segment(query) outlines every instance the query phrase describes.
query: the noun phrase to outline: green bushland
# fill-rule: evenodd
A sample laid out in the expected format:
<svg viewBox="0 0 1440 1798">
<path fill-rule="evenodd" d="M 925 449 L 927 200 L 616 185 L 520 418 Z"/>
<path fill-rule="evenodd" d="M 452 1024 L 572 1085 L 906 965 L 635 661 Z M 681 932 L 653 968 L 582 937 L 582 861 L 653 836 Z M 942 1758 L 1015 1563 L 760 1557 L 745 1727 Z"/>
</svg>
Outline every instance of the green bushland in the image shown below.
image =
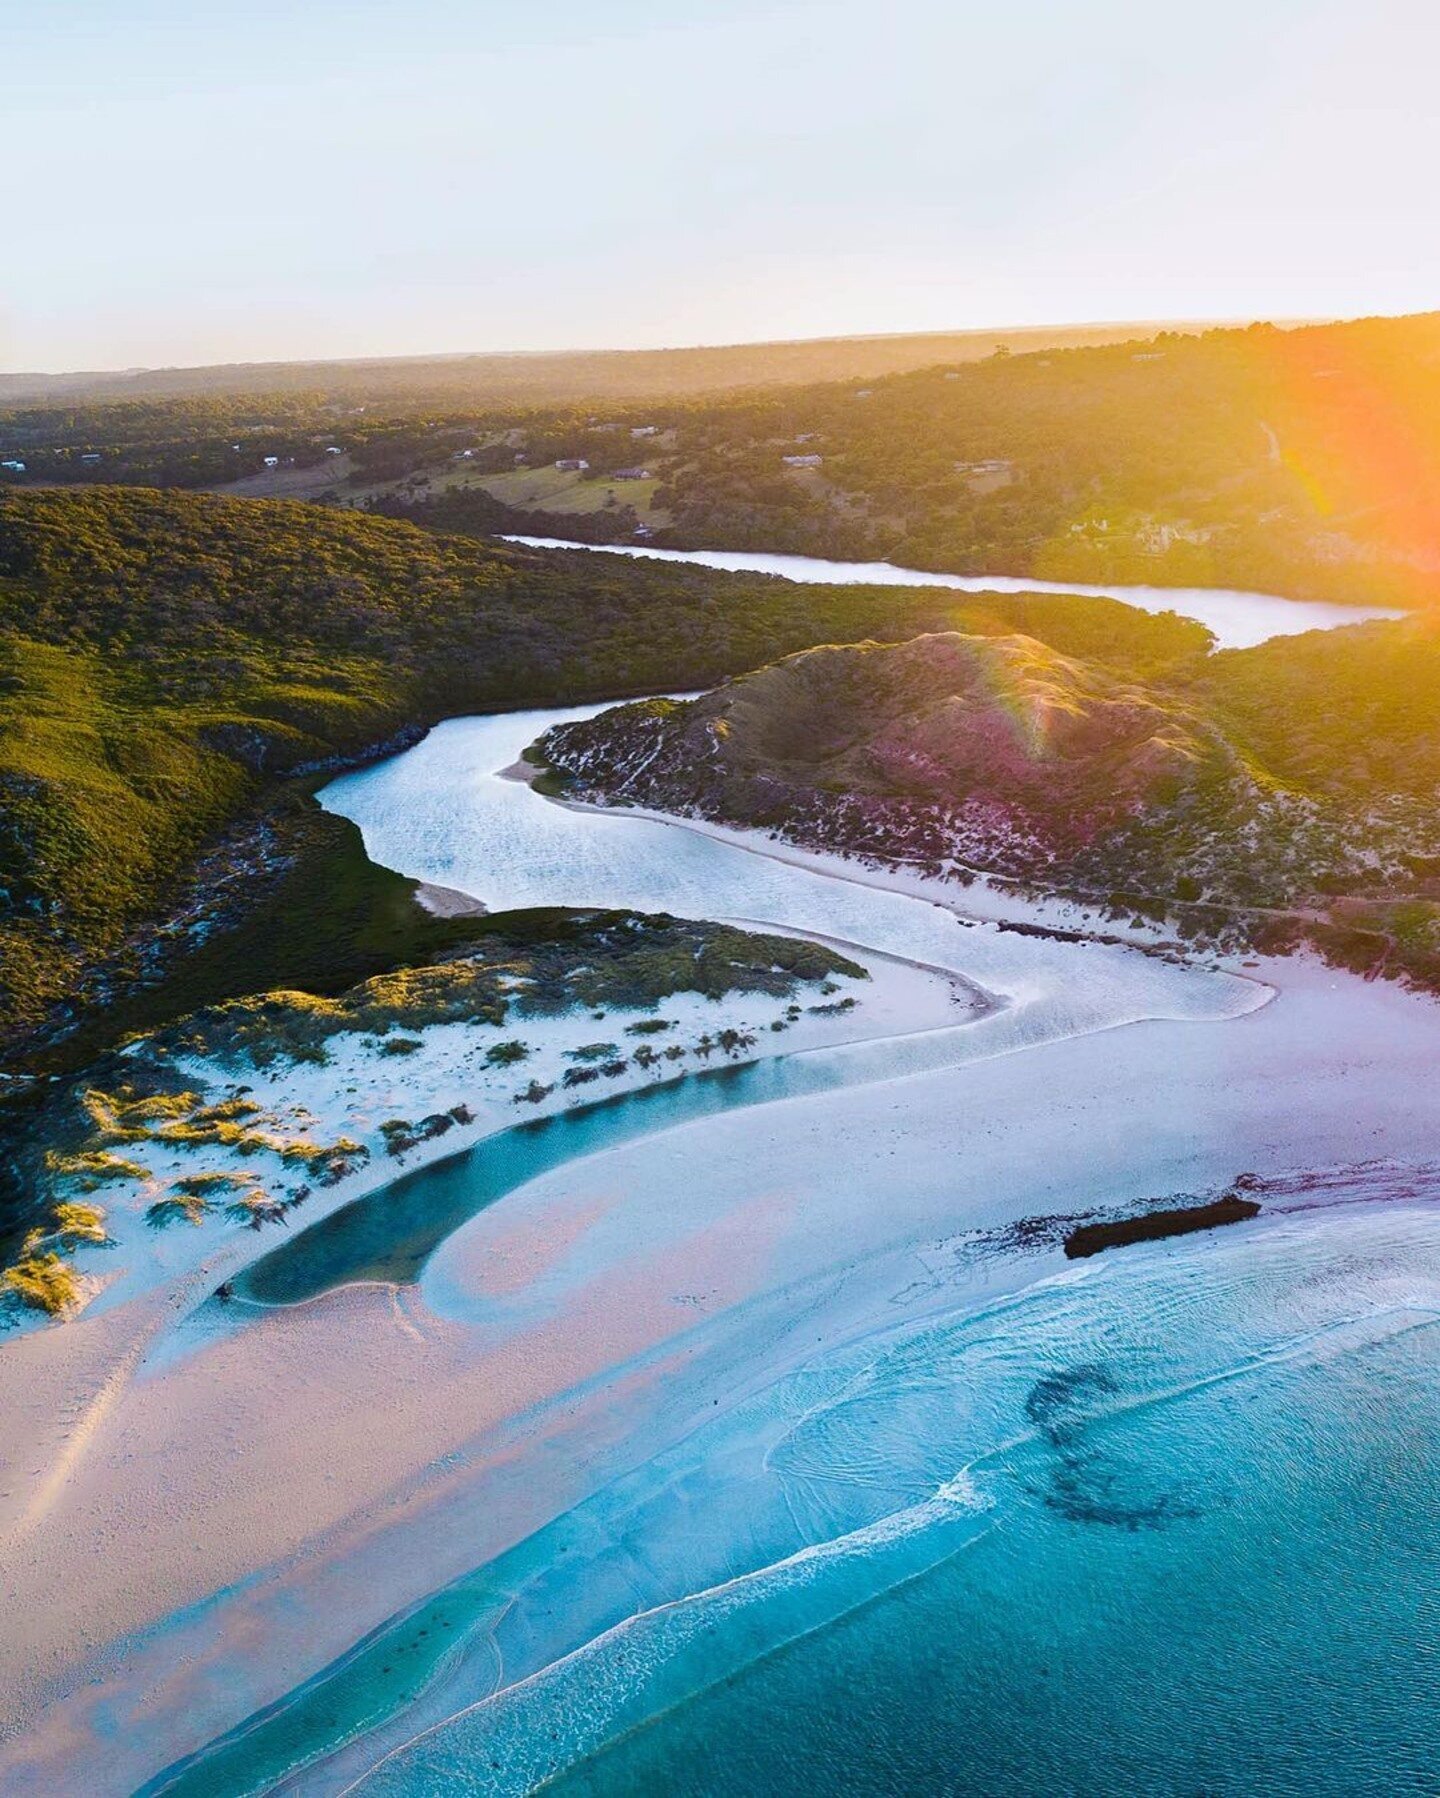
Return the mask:
<svg viewBox="0 0 1440 1798">
<path fill-rule="evenodd" d="M 532 359 L 517 360 L 497 387 L 474 364 L 177 372 L 147 378 L 147 397 L 76 399 L 0 410 L 0 436 L 30 464 L 20 482 L 202 486 L 260 473 L 267 455 L 315 473 L 314 491 L 338 501 L 354 496 L 442 532 L 509 531 L 629 543 L 639 520 L 622 482 L 607 504 L 608 476 L 640 458 L 658 479 L 642 486 L 662 545 L 800 552 L 950 570 L 1092 581 L 1254 587 L 1305 596 L 1434 604 L 1440 452 L 1440 313 L 1299 327 L 1117 332 L 917 339 L 885 345 L 793 345 L 664 354 L 627 404 L 614 373 L 642 366 L 633 358 L 585 358 L 593 388 L 555 388 Z M 519 510 L 556 483 L 555 459 L 584 458 L 591 470 L 554 505 L 595 504 L 593 512 Z M 699 377 L 722 362 L 765 370 L 765 386 Z M 798 451 L 823 457 L 819 468 L 787 469 L 781 457 Z M 634 426 L 659 427 L 639 445 Z M 347 456 L 327 457 L 338 436 Z"/>
<path fill-rule="evenodd" d="M 785 552 L 961 572 L 1105 583 L 1254 588 L 1305 597 L 1434 606 L 1440 553 L 1440 313 L 1282 329 L 1262 324 L 960 362 L 944 358 L 873 380 L 702 396 L 619 410 L 602 419 L 580 405 L 479 421 L 498 431 L 519 425 L 528 462 L 537 471 L 555 457 L 584 457 L 596 475 L 635 453 L 625 425 L 660 425 L 643 458 L 659 479 L 647 498 L 657 546 Z M 418 476 L 376 503 L 432 528 L 631 542 L 638 518 L 621 503 L 584 515 L 514 511 L 488 492 Z M 817 468 L 789 469 L 782 458 L 797 451 L 822 458 Z M 510 475 L 490 485 L 509 500 L 528 490 Z"/>
<path fill-rule="evenodd" d="M 305 505 L 102 487 L 0 492 L 0 1038 L 12 1068 L 87 1022 L 90 1053 L 113 1021 L 132 1028 L 211 998 L 277 984 L 287 964 L 337 985 L 443 942 L 446 934 L 414 919 L 410 883 L 364 866 L 357 839 L 307 809 L 303 769 L 352 759 L 402 730 L 457 711 L 624 695 L 669 686 L 701 686 L 810 643 L 948 626 L 1037 633 L 1063 648 L 1155 667 L 1200 654 L 1209 640 L 1197 625 L 1142 616 L 1113 602 L 953 596 L 939 591 L 813 587 L 631 560 L 531 553 L 434 535 L 400 522 Z M 147 1002 L 157 967 L 183 966 L 177 991 Z M 188 885 L 203 849 L 216 844 L 197 891 Z M 349 856 L 349 878 L 333 884 L 320 875 Z"/>
<path fill-rule="evenodd" d="M 646 700 L 550 730 L 538 746 L 557 778 L 581 794 L 779 831 L 800 844 L 878 856 L 939 876 L 969 869 L 1092 904 L 1103 918 L 1157 921 L 1191 948 L 1289 950 L 1308 943 L 1334 964 L 1440 991 L 1440 621 L 1427 615 L 1302 635 L 1176 663 L 1143 680 L 1095 659 L 1063 655 L 1032 638 L 940 633 L 899 644 L 828 645 L 785 658 L 690 701 Z"/>
</svg>

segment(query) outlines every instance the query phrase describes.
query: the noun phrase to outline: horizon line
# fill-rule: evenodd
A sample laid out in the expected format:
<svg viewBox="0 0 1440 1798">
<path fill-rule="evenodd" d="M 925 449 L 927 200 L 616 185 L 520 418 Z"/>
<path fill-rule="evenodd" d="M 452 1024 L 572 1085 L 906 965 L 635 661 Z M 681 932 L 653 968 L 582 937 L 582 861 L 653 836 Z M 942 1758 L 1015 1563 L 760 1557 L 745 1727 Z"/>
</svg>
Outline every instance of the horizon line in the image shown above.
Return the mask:
<svg viewBox="0 0 1440 1798">
<path fill-rule="evenodd" d="M 1256 323 L 1269 323 L 1283 329 L 1337 322 L 1334 314 L 1266 317 L 1209 317 L 1085 319 L 1022 325 L 995 324 L 919 330 L 826 333 L 815 337 L 782 337 L 624 347 L 572 345 L 568 347 L 407 351 L 338 357 L 300 355 L 210 362 L 141 364 L 73 369 L 0 369 L 0 382 L 27 380 L 77 380 L 230 370 L 258 370 L 313 366 L 352 368 L 390 364 L 493 360 L 532 360 L 586 356 L 627 357 L 676 355 L 796 346 L 971 337 L 1037 335 L 1067 331 L 1135 329 L 1152 331 L 1244 328 Z M 1364 316 L 1406 317 L 1423 315 L 1402 313 Z"/>
</svg>

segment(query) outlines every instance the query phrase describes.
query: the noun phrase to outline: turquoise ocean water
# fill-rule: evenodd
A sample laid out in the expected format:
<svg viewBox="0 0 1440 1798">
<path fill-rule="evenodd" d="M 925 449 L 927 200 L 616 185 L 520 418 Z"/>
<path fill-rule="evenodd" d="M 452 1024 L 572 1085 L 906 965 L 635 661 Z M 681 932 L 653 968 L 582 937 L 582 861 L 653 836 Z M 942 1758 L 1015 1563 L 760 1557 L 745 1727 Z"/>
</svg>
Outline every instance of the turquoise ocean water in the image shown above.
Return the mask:
<svg viewBox="0 0 1440 1798">
<path fill-rule="evenodd" d="M 1433 1489 L 1440 1443 L 1440 1214 L 1406 1207 L 1309 1213 L 1113 1255 L 831 1354 L 793 1372 L 387 1629 L 280 1709 L 158 1788 L 212 1793 L 267 1789 L 289 1773 L 295 1789 L 419 1797 L 449 1792 L 680 1793 L 1434 1793 L 1440 1764 L 1440 1540 Z M 351 1758 L 340 1780 L 324 1757 L 348 1738 Z"/>
</svg>

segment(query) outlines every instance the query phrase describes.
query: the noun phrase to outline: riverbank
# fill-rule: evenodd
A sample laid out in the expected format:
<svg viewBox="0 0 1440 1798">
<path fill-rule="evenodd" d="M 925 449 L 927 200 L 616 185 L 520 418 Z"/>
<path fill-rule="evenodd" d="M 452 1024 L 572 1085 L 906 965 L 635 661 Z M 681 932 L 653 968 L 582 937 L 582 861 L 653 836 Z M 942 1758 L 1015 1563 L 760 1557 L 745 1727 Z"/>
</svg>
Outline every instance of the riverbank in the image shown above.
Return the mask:
<svg viewBox="0 0 1440 1798">
<path fill-rule="evenodd" d="M 850 562 L 764 552 L 663 548 L 623 543 L 597 543 L 520 535 L 503 535 L 499 540 L 523 547 L 608 553 L 637 559 L 687 564 L 724 572 L 771 575 L 798 582 L 944 588 L 967 593 L 1039 593 L 1114 598 L 1151 613 L 1174 611 L 1207 625 L 1220 647 L 1248 648 L 1276 636 L 1406 615 L 1401 608 L 1349 605 L 1274 594 L 1208 588 L 1060 582 L 1002 575 L 964 575 L 898 566 L 888 562 Z"/>
<path fill-rule="evenodd" d="M 321 1061 L 281 1058 L 237 1081 L 234 1064 L 182 1063 L 188 1102 L 234 1107 L 248 1143 L 171 1141 L 163 1134 L 124 1147 L 140 1176 L 102 1190 L 107 1244 L 78 1250 L 74 1259 L 84 1310 L 55 1324 L 31 1312 L 0 1338 L 0 1407 L 8 1426 L 0 1450 L 0 1536 L 15 1577 L 7 1596 L 27 1626 L 0 1644 L 9 1696 L 4 1728 L 13 1733 L 54 1678 L 67 1688 L 88 1651 L 200 1598 L 236 1543 L 264 1565 L 384 1493 L 368 1441 L 341 1481 L 333 1453 L 304 1454 L 287 1424 L 257 1485 L 257 1443 L 248 1443 L 243 1481 L 230 1479 L 227 1450 L 238 1441 L 234 1419 L 256 1400 L 274 1407 L 274 1370 L 248 1360 L 251 1327 L 267 1338 L 273 1325 L 251 1305 L 208 1297 L 276 1246 L 278 1219 L 228 1231 L 205 1218 L 212 1183 L 227 1201 L 293 1172 L 293 1143 L 336 1149 L 337 1171 L 310 1187 L 290 1229 L 311 1228 L 441 1160 L 461 1163 L 467 1150 L 523 1123 L 531 1130 L 629 1092 L 660 1092 L 679 1077 L 752 1067 L 784 1042 L 787 1057 L 917 1033 L 947 1033 L 992 1009 L 989 1001 L 951 973 L 871 954 L 858 981 L 843 975 L 771 996 L 753 993 L 717 1000 L 676 992 L 658 1006 L 576 1009 L 502 1024 L 444 1023 L 396 1034 L 331 1036 Z M 219 1379 L 203 1396 L 153 1411 L 154 1381 L 175 1356 L 183 1359 L 217 1327 L 248 1369 Z M 165 1473 L 120 1445 L 152 1430 L 170 1446 Z M 83 1599 L 56 1611 L 42 1594 L 74 1588 L 77 1543 L 86 1543 Z M 203 1558 L 177 1541 L 163 1549 L 167 1530 L 204 1539 Z M 403 1317 L 403 1301 L 386 1285 L 383 1315 Z M 196 1217 L 184 1217 L 174 1191 L 197 1195 Z M 325 1444 L 313 1418 L 305 1439 Z M 263 1494 L 286 1491 L 279 1508 Z"/>
</svg>

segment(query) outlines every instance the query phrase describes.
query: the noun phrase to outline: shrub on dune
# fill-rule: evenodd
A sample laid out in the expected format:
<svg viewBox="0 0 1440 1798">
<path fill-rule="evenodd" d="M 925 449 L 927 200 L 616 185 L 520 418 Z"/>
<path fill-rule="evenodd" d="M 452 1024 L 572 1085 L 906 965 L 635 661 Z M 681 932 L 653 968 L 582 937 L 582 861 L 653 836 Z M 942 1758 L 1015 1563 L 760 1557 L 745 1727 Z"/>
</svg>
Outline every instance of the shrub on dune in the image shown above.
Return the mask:
<svg viewBox="0 0 1440 1798">
<path fill-rule="evenodd" d="M 105 1211 L 99 1206 L 76 1202 L 65 1202 L 57 1206 L 55 1212 L 55 1234 L 65 1241 L 73 1243 L 86 1242 L 103 1246 L 110 1241 L 104 1225 Z"/>
<path fill-rule="evenodd" d="M 211 1171 L 186 1176 L 175 1182 L 175 1191 L 183 1195 L 201 1198 L 217 1197 L 226 1191 L 246 1187 L 252 1184 L 255 1178 L 252 1174 Z"/>
<path fill-rule="evenodd" d="M 77 1307 L 83 1290 L 81 1282 L 72 1265 L 55 1251 L 27 1254 L 0 1275 L 0 1292 L 27 1307 L 40 1310 L 51 1316 L 61 1316 Z"/>
<path fill-rule="evenodd" d="M 212 1200 L 194 1193 L 174 1192 L 152 1203 L 146 1211 L 146 1221 L 152 1228 L 163 1229 L 182 1222 L 197 1226 L 203 1223 L 213 1209 Z"/>
<path fill-rule="evenodd" d="M 275 1199 L 258 1187 L 226 1206 L 226 1217 L 232 1221 L 256 1230 L 268 1223 L 282 1223 L 286 1221 L 286 1207 L 283 1202 Z"/>
</svg>

